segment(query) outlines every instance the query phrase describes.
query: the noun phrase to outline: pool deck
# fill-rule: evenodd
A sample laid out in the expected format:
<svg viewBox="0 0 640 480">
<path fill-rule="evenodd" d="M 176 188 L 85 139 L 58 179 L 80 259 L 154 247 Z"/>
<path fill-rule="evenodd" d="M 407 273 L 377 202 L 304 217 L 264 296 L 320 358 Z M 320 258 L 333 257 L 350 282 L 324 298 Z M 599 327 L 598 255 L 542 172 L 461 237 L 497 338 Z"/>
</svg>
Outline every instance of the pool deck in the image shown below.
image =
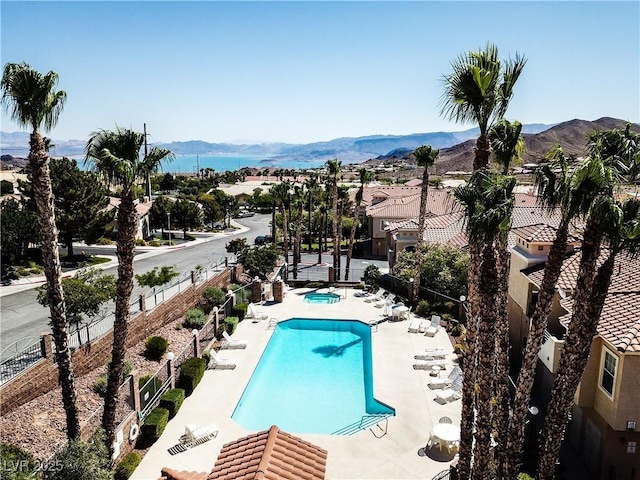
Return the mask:
<svg viewBox="0 0 640 480">
<path fill-rule="evenodd" d="M 408 320 L 394 322 L 384 321 L 372 333 L 374 390 L 374 398 L 396 409 L 396 416 L 389 417 L 386 434 L 377 439 L 369 428 L 347 436 L 337 436 L 288 432 L 328 450 L 326 480 L 350 479 L 391 480 L 410 479 L 430 479 L 450 466 L 454 455 L 436 449 L 425 449 L 431 428 L 443 416 L 449 416 L 455 425 L 460 423 L 460 399 L 439 405 L 434 399 L 437 391 L 429 388 L 429 370 L 413 370 L 414 355 L 428 347 L 443 347 L 447 353 L 447 365 L 443 376 L 450 372 L 456 358 L 444 327 L 433 337 L 408 332 Z M 192 395 L 186 399 L 175 418 L 169 422 L 162 436 L 150 449 L 132 476 L 131 480 L 154 480 L 159 478 L 162 467 L 188 471 L 211 472 L 223 444 L 256 432 L 246 430 L 230 418 L 273 331 L 267 319 L 256 323 L 248 319 L 239 324 L 233 337 L 248 343 L 247 348 L 222 350 L 222 355 L 236 361 L 236 369 L 208 370 Z M 283 304 L 269 303 L 260 306 L 260 310 L 281 321 L 291 318 L 327 318 L 360 320 L 367 323 L 383 320 L 382 310 L 356 296 L 357 290 L 339 289 L 334 292 L 347 297 L 334 304 L 304 304 L 304 295 L 309 289 L 301 288 L 288 291 Z M 172 456 L 168 451 L 184 432 L 184 424 L 217 425 L 220 431 L 216 438 L 186 451 Z M 383 432 L 374 426 L 373 431 L 378 435 Z"/>
</svg>

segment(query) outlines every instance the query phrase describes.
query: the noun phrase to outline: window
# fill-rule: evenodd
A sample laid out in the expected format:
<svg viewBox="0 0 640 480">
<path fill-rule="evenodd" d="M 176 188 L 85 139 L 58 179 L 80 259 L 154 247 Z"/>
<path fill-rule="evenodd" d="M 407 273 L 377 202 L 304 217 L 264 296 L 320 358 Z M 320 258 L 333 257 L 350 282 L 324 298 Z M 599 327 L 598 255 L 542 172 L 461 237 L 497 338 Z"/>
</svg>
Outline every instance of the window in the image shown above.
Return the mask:
<svg viewBox="0 0 640 480">
<path fill-rule="evenodd" d="M 544 250 L 544 246 L 543 245 L 539 245 L 537 248 L 538 251 L 542 251 Z"/>
<path fill-rule="evenodd" d="M 601 388 L 612 398 L 615 385 L 615 380 L 617 368 L 618 358 L 605 348 L 603 351 L 602 370 L 600 384 Z"/>
</svg>

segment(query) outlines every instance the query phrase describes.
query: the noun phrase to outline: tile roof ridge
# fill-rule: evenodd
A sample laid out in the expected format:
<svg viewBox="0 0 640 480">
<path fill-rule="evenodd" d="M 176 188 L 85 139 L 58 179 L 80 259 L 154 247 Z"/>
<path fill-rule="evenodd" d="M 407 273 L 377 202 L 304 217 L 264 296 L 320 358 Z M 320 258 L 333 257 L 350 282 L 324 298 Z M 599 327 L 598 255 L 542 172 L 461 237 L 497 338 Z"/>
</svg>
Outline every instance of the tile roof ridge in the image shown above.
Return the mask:
<svg viewBox="0 0 640 480">
<path fill-rule="evenodd" d="M 271 459 L 272 452 L 276 443 L 280 430 L 276 425 L 271 425 L 264 448 L 261 460 L 257 467 L 254 479 L 259 480 L 265 478 L 268 471 L 269 466 Z"/>
</svg>

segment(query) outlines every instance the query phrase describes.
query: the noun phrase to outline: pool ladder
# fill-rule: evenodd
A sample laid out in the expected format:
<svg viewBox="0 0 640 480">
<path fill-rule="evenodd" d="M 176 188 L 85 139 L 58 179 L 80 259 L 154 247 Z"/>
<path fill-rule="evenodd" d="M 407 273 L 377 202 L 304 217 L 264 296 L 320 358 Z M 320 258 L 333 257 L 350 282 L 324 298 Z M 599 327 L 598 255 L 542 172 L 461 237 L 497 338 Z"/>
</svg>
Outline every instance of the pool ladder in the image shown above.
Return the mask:
<svg viewBox="0 0 640 480">
<path fill-rule="evenodd" d="M 332 433 L 335 435 L 351 435 L 368 428 L 376 438 L 380 438 L 386 435 L 388 426 L 388 417 L 391 415 L 385 414 L 369 414 L 367 415 L 363 415 L 360 421 L 354 423 Z M 384 429 L 380 424 L 384 419 Z"/>
</svg>

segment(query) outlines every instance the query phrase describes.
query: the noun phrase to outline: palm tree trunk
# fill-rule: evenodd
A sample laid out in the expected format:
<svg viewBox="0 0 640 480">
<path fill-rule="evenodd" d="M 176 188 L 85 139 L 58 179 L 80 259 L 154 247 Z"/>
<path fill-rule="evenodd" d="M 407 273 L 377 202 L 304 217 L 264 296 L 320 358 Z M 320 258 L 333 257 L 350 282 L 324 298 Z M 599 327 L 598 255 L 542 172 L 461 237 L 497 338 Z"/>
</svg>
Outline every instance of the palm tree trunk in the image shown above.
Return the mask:
<svg viewBox="0 0 640 480">
<path fill-rule="evenodd" d="M 551 247 L 545 267 L 544 274 L 535 310 L 530 321 L 529 335 L 526 344 L 521 369 L 519 373 L 510 424 L 506 449 L 508 453 L 507 478 L 514 478 L 521 470 L 525 432 L 525 421 L 531 400 L 531 395 L 538 357 L 553 302 L 556 284 L 559 278 L 565 254 L 568 234 L 568 220 L 562 223 L 558 228 L 555 239 Z"/>
<path fill-rule="evenodd" d="M 126 351 L 126 344 L 128 332 L 128 323 L 130 315 L 130 304 L 133 288 L 135 245 L 135 235 L 137 228 L 137 218 L 132 191 L 122 193 L 121 201 L 117 216 L 118 236 L 116 250 L 118 261 L 118 274 L 116 287 L 115 317 L 113 331 L 112 359 L 109 364 L 108 379 L 102 423 L 106 434 L 107 444 L 111 455 L 115 434 L 117 405 Z"/>
<path fill-rule="evenodd" d="M 58 236 L 55 221 L 55 216 L 52 187 L 49 168 L 49 159 L 42 135 L 36 130 L 30 135 L 30 144 L 29 163 L 31 171 L 34 197 L 37 209 L 37 215 L 41 238 L 41 249 L 45 275 L 47 282 L 47 292 L 49 299 L 52 332 L 56 349 L 56 358 L 62 394 L 62 399 L 66 417 L 66 430 L 67 438 L 74 439 L 78 437 L 80 432 L 73 367 L 68 342 L 68 335 L 66 313 L 62 283 L 62 274 L 58 246 Z"/>
<path fill-rule="evenodd" d="M 337 235 L 338 233 L 337 242 L 337 267 L 335 271 L 335 281 L 340 280 L 341 276 L 341 254 L 342 232 L 343 206 L 343 202 L 339 201 L 337 221 Z"/>
<path fill-rule="evenodd" d="M 293 263 L 294 269 L 293 274 L 293 278 L 297 280 L 298 272 L 298 264 L 300 260 L 301 240 L 301 235 L 303 212 L 303 206 L 302 202 L 298 202 L 297 219 L 295 235 L 295 240 L 293 256 Z"/>
<path fill-rule="evenodd" d="M 538 480 L 552 480 L 564 433 L 575 394 L 584 370 L 610 281 L 616 252 L 612 250 L 604 264 L 595 273 L 603 235 L 601 221 L 598 215 L 590 215 L 583 236 L 582 254 L 573 305 L 573 312 L 570 325 L 564 343 L 559 365 L 545 419 L 538 473 Z"/>
<path fill-rule="evenodd" d="M 475 392 L 477 354 L 476 339 L 479 306 L 478 293 L 478 288 L 480 284 L 480 272 L 481 260 L 479 247 L 473 244 L 469 244 L 470 258 L 468 280 L 468 318 L 464 340 L 463 361 L 462 365 L 463 379 L 461 417 L 461 433 L 460 437 L 458 471 L 459 479 L 469 479 L 471 474 L 471 467 L 473 436 Z"/>
<path fill-rule="evenodd" d="M 332 200 L 332 221 L 333 243 L 333 267 L 334 271 L 335 279 L 339 279 L 339 272 L 338 257 L 339 253 L 338 236 L 338 206 L 337 189 L 335 187 Z M 335 184 L 337 186 L 337 178 Z"/>
<path fill-rule="evenodd" d="M 271 227 L 272 243 L 277 246 L 277 241 L 276 234 L 277 236 L 276 221 L 276 206 L 275 201 L 272 207 L 272 216 Z"/>
<path fill-rule="evenodd" d="M 353 247 L 355 239 L 355 235 L 359 220 L 360 201 L 358 201 L 355 206 L 354 212 L 353 221 L 350 231 L 349 242 L 346 259 L 345 272 L 345 281 L 349 281 L 350 269 L 350 264 L 353 252 Z"/>
<path fill-rule="evenodd" d="M 312 227 L 312 203 L 311 205 L 312 197 L 310 189 L 308 193 L 309 194 L 308 209 L 309 207 L 308 214 L 308 253 L 310 254 L 312 251 L 312 237 L 313 239 L 312 232 L 313 234 Z"/>
<path fill-rule="evenodd" d="M 476 350 L 478 355 L 477 374 L 479 381 L 479 387 L 476 399 L 476 426 L 475 445 L 473 451 L 473 466 L 471 478 L 478 479 L 484 479 L 488 471 L 490 441 L 492 430 L 491 418 L 492 408 L 493 378 L 496 314 L 494 302 L 498 293 L 498 283 L 495 248 L 492 244 L 488 244 L 483 247 L 480 274 L 481 280 L 478 291 L 480 303 Z"/>
<path fill-rule="evenodd" d="M 417 235 L 417 242 L 415 255 L 414 276 L 414 281 L 411 287 L 413 289 L 411 294 L 413 302 L 418 302 L 419 298 L 421 283 L 421 257 L 420 253 L 423 249 L 424 237 L 424 233 L 426 225 L 426 221 L 428 194 L 428 185 L 429 177 L 428 166 L 425 165 L 422 177 L 421 192 L 421 197 L 419 213 L 419 225 Z"/>
<path fill-rule="evenodd" d="M 287 216 L 285 207 L 284 203 L 281 203 L 280 210 L 282 218 L 283 240 L 283 246 L 285 261 L 288 265 L 289 257 L 289 250 L 288 231 Z"/>
<path fill-rule="evenodd" d="M 509 259 L 510 255 L 505 237 L 498 247 L 497 269 L 498 283 L 498 292 L 496 310 L 495 337 L 495 409 L 496 432 L 507 432 L 509 423 L 509 358 L 508 354 L 509 342 L 509 328 L 507 304 L 508 277 L 509 271 Z M 499 442 L 497 448 L 497 480 L 510 480 L 507 474 L 508 464 L 510 459 L 504 442 Z"/>
<path fill-rule="evenodd" d="M 476 139 L 475 152 L 473 166 L 474 171 L 488 166 L 491 151 L 490 144 L 489 140 L 486 134 L 482 134 Z"/>
</svg>

